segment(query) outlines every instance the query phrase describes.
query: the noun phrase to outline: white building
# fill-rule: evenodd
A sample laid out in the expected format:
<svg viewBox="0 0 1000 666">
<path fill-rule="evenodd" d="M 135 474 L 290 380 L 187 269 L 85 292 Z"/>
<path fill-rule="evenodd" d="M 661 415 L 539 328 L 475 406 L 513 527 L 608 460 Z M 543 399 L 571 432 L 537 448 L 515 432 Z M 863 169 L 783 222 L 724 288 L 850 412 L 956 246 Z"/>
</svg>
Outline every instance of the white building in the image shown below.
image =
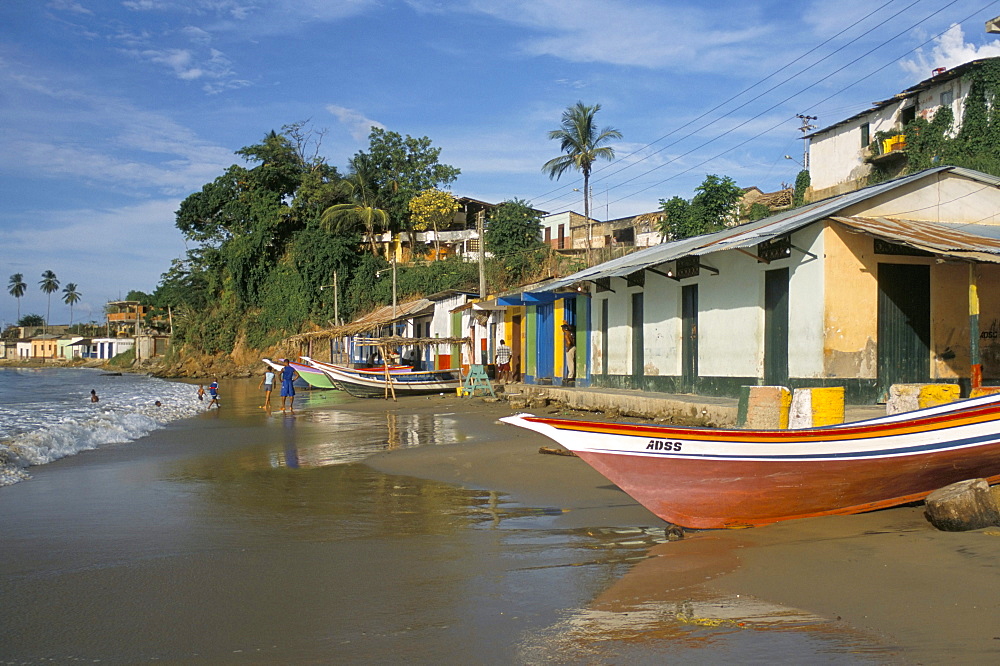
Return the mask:
<svg viewBox="0 0 1000 666">
<path fill-rule="evenodd" d="M 963 105 L 972 83 L 970 74 L 990 59 L 969 62 L 949 70 L 934 70 L 931 77 L 861 112 L 808 135 L 809 145 L 809 169 L 812 189 L 809 199 L 814 201 L 864 187 L 874 166 L 891 177 L 902 173 L 906 165 L 906 137 L 903 128 L 918 116 L 930 121 L 941 106 L 952 107 L 957 129 L 962 115 Z"/>
</svg>

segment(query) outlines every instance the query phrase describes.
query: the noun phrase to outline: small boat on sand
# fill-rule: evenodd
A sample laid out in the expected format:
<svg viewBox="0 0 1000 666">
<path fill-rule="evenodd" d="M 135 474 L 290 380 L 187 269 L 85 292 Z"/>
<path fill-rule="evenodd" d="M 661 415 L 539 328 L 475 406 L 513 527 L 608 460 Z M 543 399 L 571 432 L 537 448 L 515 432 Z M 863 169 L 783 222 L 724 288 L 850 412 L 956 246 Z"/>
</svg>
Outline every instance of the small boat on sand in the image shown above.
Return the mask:
<svg viewBox="0 0 1000 666">
<path fill-rule="evenodd" d="M 461 383 L 460 375 L 452 371 L 414 371 L 410 368 L 403 370 L 389 368 L 353 369 L 326 363 L 317 362 L 311 361 L 320 369 L 338 386 L 353 396 L 366 398 L 384 397 L 390 393 L 410 395 L 433 393 L 453 392 Z"/>
<path fill-rule="evenodd" d="M 298 372 L 299 378 L 312 388 L 323 389 L 333 389 L 337 388 L 324 373 L 316 368 L 306 365 L 289 361 L 289 365 Z M 278 384 L 280 385 L 280 374 L 283 369 L 283 365 L 266 358 L 262 361 L 273 369 L 279 374 Z"/>
<path fill-rule="evenodd" d="M 936 489 L 969 478 L 986 478 L 990 483 L 1000 481 L 1000 396 L 993 395 L 885 417 L 834 426 L 794 430 L 736 430 L 577 421 L 520 414 L 500 420 L 544 434 L 573 452 L 663 520 L 688 528 L 726 528 L 755 526 L 804 517 L 858 513 L 922 500 Z"/>
</svg>

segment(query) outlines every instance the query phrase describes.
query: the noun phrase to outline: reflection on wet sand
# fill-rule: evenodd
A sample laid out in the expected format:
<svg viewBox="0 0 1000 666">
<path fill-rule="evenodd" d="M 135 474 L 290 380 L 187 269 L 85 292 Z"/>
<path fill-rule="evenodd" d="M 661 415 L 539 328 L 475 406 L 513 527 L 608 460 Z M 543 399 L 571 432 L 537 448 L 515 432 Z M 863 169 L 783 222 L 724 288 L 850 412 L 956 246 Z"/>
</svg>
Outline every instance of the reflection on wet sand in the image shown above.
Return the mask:
<svg viewBox="0 0 1000 666">
<path fill-rule="evenodd" d="M 816 648 L 829 656 L 829 663 L 855 663 L 860 660 L 882 661 L 891 654 L 890 648 L 878 644 L 876 640 L 837 623 L 802 610 L 743 595 L 722 595 L 706 588 L 705 583 L 734 571 L 739 565 L 738 551 L 744 544 L 737 538 L 702 533 L 684 541 L 660 543 L 651 547 L 641 560 L 584 608 L 574 610 L 557 624 L 534 635 L 523 646 L 522 655 L 530 661 L 558 656 L 558 660 L 602 660 L 601 655 L 620 657 L 628 652 L 631 643 L 644 654 L 655 653 L 684 655 L 690 660 L 690 650 L 710 648 L 713 656 L 730 649 L 745 662 L 766 656 L 758 632 L 778 632 L 792 653 L 809 654 Z"/>
<path fill-rule="evenodd" d="M 277 416 L 283 419 L 283 450 L 269 453 L 270 466 L 305 467 L 318 467 L 357 462 L 382 451 L 423 446 L 459 443 L 470 439 L 469 433 L 462 429 L 453 414 L 431 414 L 387 412 L 383 415 L 326 410 L 299 414 L 295 416 Z M 320 431 L 329 435 L 320 442 L 298 443 L 294 433 L 296 420 L 309 423 L 313 434 L 320 426 Z"/>
</svg>

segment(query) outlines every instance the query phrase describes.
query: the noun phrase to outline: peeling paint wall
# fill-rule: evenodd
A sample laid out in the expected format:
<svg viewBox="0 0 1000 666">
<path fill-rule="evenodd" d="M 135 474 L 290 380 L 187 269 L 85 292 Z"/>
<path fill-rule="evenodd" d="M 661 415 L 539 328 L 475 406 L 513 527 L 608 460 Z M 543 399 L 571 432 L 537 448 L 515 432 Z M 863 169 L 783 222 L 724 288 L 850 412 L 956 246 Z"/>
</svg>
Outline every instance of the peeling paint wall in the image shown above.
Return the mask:
<svg viewBox="0 0 1000 666">
<path fill-rule="evenodd" d="M 931 377 L 935 379 L 952 379 L 970 376 L 969 297 L 969 264 L 957 263 L 931 264 Z"/>
<path fill-rule="evenodd" d="M 875 379 L 877 372 L 876 358 L 877 344 L 877 305 L 878 301 L 877 260 L 874 254 L 873 241 L 870 237 L 853 233 L 834 223 L 824 223 L 825 279 L 826 286 L 823 358 L 825 376 L 832 377 Z"/>
<path fill-rule="evenodd" d="M 1000 380 L 1000 266 L 989 264 L 981 264 L 977 266 L 978 276 L 978 291 L 980 302 L 980 331 L 979 335 L 980 357 L 983 368 L 983 379 L 995 381 Z"/>
</svg>

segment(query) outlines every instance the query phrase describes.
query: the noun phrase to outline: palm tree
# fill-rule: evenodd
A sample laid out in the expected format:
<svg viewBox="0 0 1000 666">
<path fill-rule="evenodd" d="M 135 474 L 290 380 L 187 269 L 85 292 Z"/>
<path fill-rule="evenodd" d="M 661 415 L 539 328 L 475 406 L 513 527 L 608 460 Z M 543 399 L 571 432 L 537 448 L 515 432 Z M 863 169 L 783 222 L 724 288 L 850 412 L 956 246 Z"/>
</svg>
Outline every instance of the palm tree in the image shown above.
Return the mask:
<svg viewBox="0 0 1000 666">
<path fill-rule="evenodd" d="M 23 274 L 19 273 L 16 273 L 10 276 L 8 285 L 9 289 L 9 293 L 17 299 L 17 319 L 20 320 L 20 299 L 25 293 L 27 286 L 23 279 Z"/>
<path fill-rule="evenodd" d="M 47 323 L 49 320 L 50 309 L 51 293 L 57 291 L 60 284 L 54 272 L 47 270 L 42 273 L 42 280 L 39 282 L 41 290 L 48 295 L 47 313 L 45 323 L 45 328 L 47 328 Z"/>
<path fill-rule="evenodd" d="M 77 290 L 77 285 L 74 283 L 68 283 L 63 290 L 64 295 L 63 300 L 70 308 L 71 314 L 69 323 L 72 327 L 73 319 L 73 305 L 80 300 L 82 295 Z"/>
<path fill-rule="evenodd" d="M 368 155 L 358 154 L 350 162 L 352 173 L 342 182 L 351 202 L 331 206 L 324 211 L 321 217 L 321 223 L 330 229 L 341 231 L 347 230 L 354 231 L 360 224 L 368 238 L 373 254 L 378 255 L 378 249 L 375 240 L 376 231 L 388 229 L 389 225 L 389 214 L 380 207 L 376 191 L 373 166 Z"/>
<path fill-rule="evenodd" d="M 613 139 L 622 139 L 621 131 L 607 126 L 598 132 L 595 122 L 595 115 L 601 108 L 600 103 L 589 107 L 579 100 L 575 105 L 567 108 L 563 113 L 561 121 L 561 128 L 549 132 L 549 139 L 561 141 L 560 147 L 564 154 L 547 162 L 541 168 L 549 174 L 550 179 L 558 179 L 566 171 L 571 168 L 581 172 L 584 180 L 583 194 L 584 200 L 584 212 L 588 227 L 588 236 L 587 251 L 589 265 L 591 223 L 590 210 L 589 181 L 593 163 L 598 159 L 610 160 L 614 158 L 614 149 L 609 146 L 603 145 Z"/>
</svg>

